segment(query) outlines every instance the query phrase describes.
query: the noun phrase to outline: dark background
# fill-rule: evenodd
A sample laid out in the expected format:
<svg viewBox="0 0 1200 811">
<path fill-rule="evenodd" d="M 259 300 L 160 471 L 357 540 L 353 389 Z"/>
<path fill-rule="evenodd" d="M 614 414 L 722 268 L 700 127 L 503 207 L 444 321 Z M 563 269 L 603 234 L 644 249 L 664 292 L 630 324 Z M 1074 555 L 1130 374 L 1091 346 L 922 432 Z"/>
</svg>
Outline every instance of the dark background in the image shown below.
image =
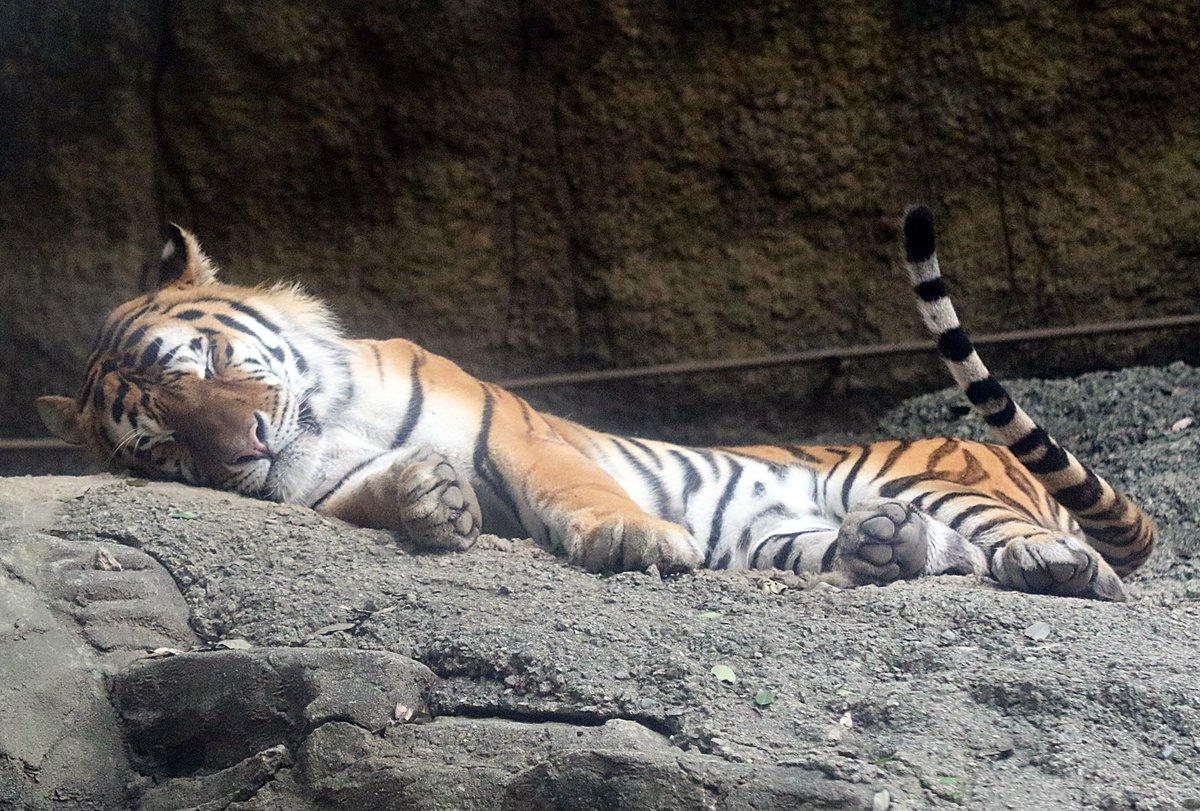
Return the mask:
<svg viewBox="0 0 1200 811">
<path fill-rule="evenodd" d="M 941 220 L 944 262 L 967 326 L 984 331 L 1194 311 L 1200 284 L 1200 8 L 1195 2 L 870 2 L 467 0 L 436 2 L 63 2 L 23 0 L 0 7 L 0 436 L 42 435 L 31 401 L 38 394 L 75 392 L 92 335 L 108 309 L 136 292 L 144 261 L 158 249 L 161 223 L 171 219 L 194 229 L 232 282 L 294 278 L 333 303 L 355 336 L 409 336 L 486 378 L 917 338 L 921 333 L 895 260 L 896 215 L 913 199 L 929 201 Z M 534 402 L 601 426 L 689 440 L 744 440 L 848 429 L 904 395 L 948 382 L 930 358 L 892 359 L 566 390 L 532 395 Z M 993 349 L 987 356 L 1005 374 L 1044 374 L 1200 355 L 1195 331 Z"/>
</svg>

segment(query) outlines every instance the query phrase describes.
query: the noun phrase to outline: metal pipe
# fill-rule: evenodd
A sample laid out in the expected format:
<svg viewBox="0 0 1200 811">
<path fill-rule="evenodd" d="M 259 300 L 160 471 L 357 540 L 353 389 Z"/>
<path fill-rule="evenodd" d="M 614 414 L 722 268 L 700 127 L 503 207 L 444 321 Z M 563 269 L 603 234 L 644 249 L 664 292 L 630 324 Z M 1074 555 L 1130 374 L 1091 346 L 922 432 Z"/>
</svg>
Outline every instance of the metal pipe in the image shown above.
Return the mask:
<svg viewBox="0 0 1200 811">
<path fill-rule="evenodd" d="M 516 378 L 499 382 L 500 387 L 520 390 L 577 385 L 590 383 L 759 369 L 843 359 L 880 357 L 935 351 L 935 344 L 930 339 L 883 344 L 822 348 L 748 358 L 687 361 L 638 367 L 575 372 Z M 991 333 L 971 337 L 975 346 L 984 346 L 1125 333 L 1200 326 L 1200 313 L 1195 314 Z"/>
<path fill-rule="evenodd" d="M 574 372 L 514 378 L 497 382 L 502 388 L 517 390 L 543 389 L 605 382 L 750 370 L 846 359 L 884 357 L 935 351 L 935 344 L 929 340 L 823 348 L 745 358 L 686 361 L 637 367 Z M 1151 318 L 989 333 L 971 338 L 977 347 L 1160 330 L 1183 329 L 1200 326 L 1200 313 Z M 51 438 L 0 439 L 0 452 L 61 451 L 75 449 L 73 445 Z"/>
</svg>

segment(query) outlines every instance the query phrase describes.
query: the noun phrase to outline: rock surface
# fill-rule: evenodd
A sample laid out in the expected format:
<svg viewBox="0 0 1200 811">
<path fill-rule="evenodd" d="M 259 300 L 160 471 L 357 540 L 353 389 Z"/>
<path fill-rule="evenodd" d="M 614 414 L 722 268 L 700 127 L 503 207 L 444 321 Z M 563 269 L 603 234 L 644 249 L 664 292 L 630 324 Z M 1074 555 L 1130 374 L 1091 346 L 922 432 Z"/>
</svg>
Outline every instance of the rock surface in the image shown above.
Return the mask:
<svg viewBox="0 0 1200 811">
<path fill-rule="evenodd" d="M 1116 4 L 1023 0 L 1003 4 L 944 0 L 678 2 L 670 0 L 538 0 L 431 3 L 215 0 L 207 3 L 17 0 L 0 5 L 0 300 L 0 435 L 43 432 L 29 401 L 38 394 L 75 392 L 102 313 L 134 292 L 167 220 L 191 226 L 235 281 L 298 279 L 334 304 L 358 335 L 413 338 L 491 378 L 569 368 L 744 355 L 836 344 L 912 339 L 921 333 L 901 281 L 891 220 L 914 198 L 933 203 L 944 221 L 946 266 L 975 330 L 1071 323 L 1183 311 L 1200 296 L 1200 74 L 1195 0 Z M 610 424 L 712 437 L 715 424 L 780 434 L 854 413 L 850 406 L 936 379 L 934 365 L 896 358 L 835 369 L 815 367 L 579 390 L 555 403 Z M 1050 347 L 1025 362 L 1101 364 L 1163 335 Z"/>
<path fill-rule="evenodd" d="M 1200 413 L 1200 371 L 1180 365 L 1013 386 L 1053 432 L 1135 495 L 1163 525 L 1162 546 L 1120 605 L 1012 593 L 965 578 L 947 577 L 845 591 L 759 574 L 698 572 L 666 580 L 634 573 L 601 578 L 578 571 L 525 542 L 488 539 L 464 555 L 417 554 L 380 532 L 356 529 L 300 509 L 180 486 L 106 477 L 0 479 L 0 641 L 22 655 L 1 657 L 0 798 L 15 803 L 108 806 L 121 797 L 149 808 L 460 807 L 871 807 L 885 791 L 889 808 L 958 807 L 1167 809 L 1200 799 L 1200 706 L 1194 667 L 1200 652 L 1200 490 L 1194 475 L 1200 432 L 1178 421 Z M 953 416 L 958 400 L 937 394 L 908 404 L 886 420 L 887 431 L 912 435 L 976 430 Z M 192 652 L 131 659 L 156 647 L 197 648 Z M 44 637 L 48 646 L 35 655 L 20 646 Z M 713 676 L 717 664 L 733 670 L 733 682 Z M 167 571 L 178 590 L 160 588 Z M 191 627 L 179 625 L 185 600 Z"/>
</svg>

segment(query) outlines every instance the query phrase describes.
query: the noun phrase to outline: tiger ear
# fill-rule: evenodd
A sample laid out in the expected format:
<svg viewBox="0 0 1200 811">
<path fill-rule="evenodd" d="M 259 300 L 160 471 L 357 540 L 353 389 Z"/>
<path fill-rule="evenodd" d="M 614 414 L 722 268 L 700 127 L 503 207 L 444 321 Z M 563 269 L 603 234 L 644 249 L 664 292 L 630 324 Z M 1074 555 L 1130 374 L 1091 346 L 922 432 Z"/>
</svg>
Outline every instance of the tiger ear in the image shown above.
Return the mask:
<svg viewBox="0 0 1200 811">
<path fill-rule="evenodd" d="M 207 284 L 215 281 L 217 268 L 203 252 L 197 239 L 191 232 L 173 223 L 169 223 L 167 229 L 167 240 L 163 248 L 158 269 L 158 287 L 188 287 Z"/>
<path fill-rule="evenodd" d="M 43 396 L 36 399 L 36 407 L 45 426 L 55 435 L 66 442 L 76 445 L 85 444 L 78 410 L 74 400 L 68 397 L 58 396 Z"/>
</svg>

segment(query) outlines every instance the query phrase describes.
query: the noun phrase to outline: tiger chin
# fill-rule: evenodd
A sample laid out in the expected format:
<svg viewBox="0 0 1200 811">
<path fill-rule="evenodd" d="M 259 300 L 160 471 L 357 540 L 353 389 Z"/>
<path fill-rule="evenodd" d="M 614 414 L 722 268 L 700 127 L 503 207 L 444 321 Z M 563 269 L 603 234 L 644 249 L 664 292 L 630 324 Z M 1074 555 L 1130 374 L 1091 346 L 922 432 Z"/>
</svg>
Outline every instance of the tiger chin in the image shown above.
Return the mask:
<svg viewBox="0 0 1200 811">
<path fill-rule="evenodd" d="M 904 258 L 919 310 L 948 369 L 996 440 L 996 445 L 944 438 L 851 445 L 692 447 L 603 433 L 535 409 L 523 400 L 409 341 L 346 338 L 326 305 L 291 285 L 247 287 L 224 284 L 193 234 L 172 225 L 158 265 L 158 289 L 115 308 L 100 331 L 77 397 L 39 397 L 38 408 L 48 429 L 120 470 L 304 505 L 358 525 L 392 530 L 429 549 L 463 550 L 482 532 L 534 538 L 590 571 L 708 568 L 784 570 L 856 584 L 883 584 L 924 575 L 969 573 L 1027 592 L 1123 600 L 1122 580 L 1150 556 L 1158 531 L 1144 511 L 1062 447 L 1024 411 L 989 373 L 958 321 L 939 271 L 932 218 L 925 207 L 911 207 L 904 217 Z"/>
</svg>

